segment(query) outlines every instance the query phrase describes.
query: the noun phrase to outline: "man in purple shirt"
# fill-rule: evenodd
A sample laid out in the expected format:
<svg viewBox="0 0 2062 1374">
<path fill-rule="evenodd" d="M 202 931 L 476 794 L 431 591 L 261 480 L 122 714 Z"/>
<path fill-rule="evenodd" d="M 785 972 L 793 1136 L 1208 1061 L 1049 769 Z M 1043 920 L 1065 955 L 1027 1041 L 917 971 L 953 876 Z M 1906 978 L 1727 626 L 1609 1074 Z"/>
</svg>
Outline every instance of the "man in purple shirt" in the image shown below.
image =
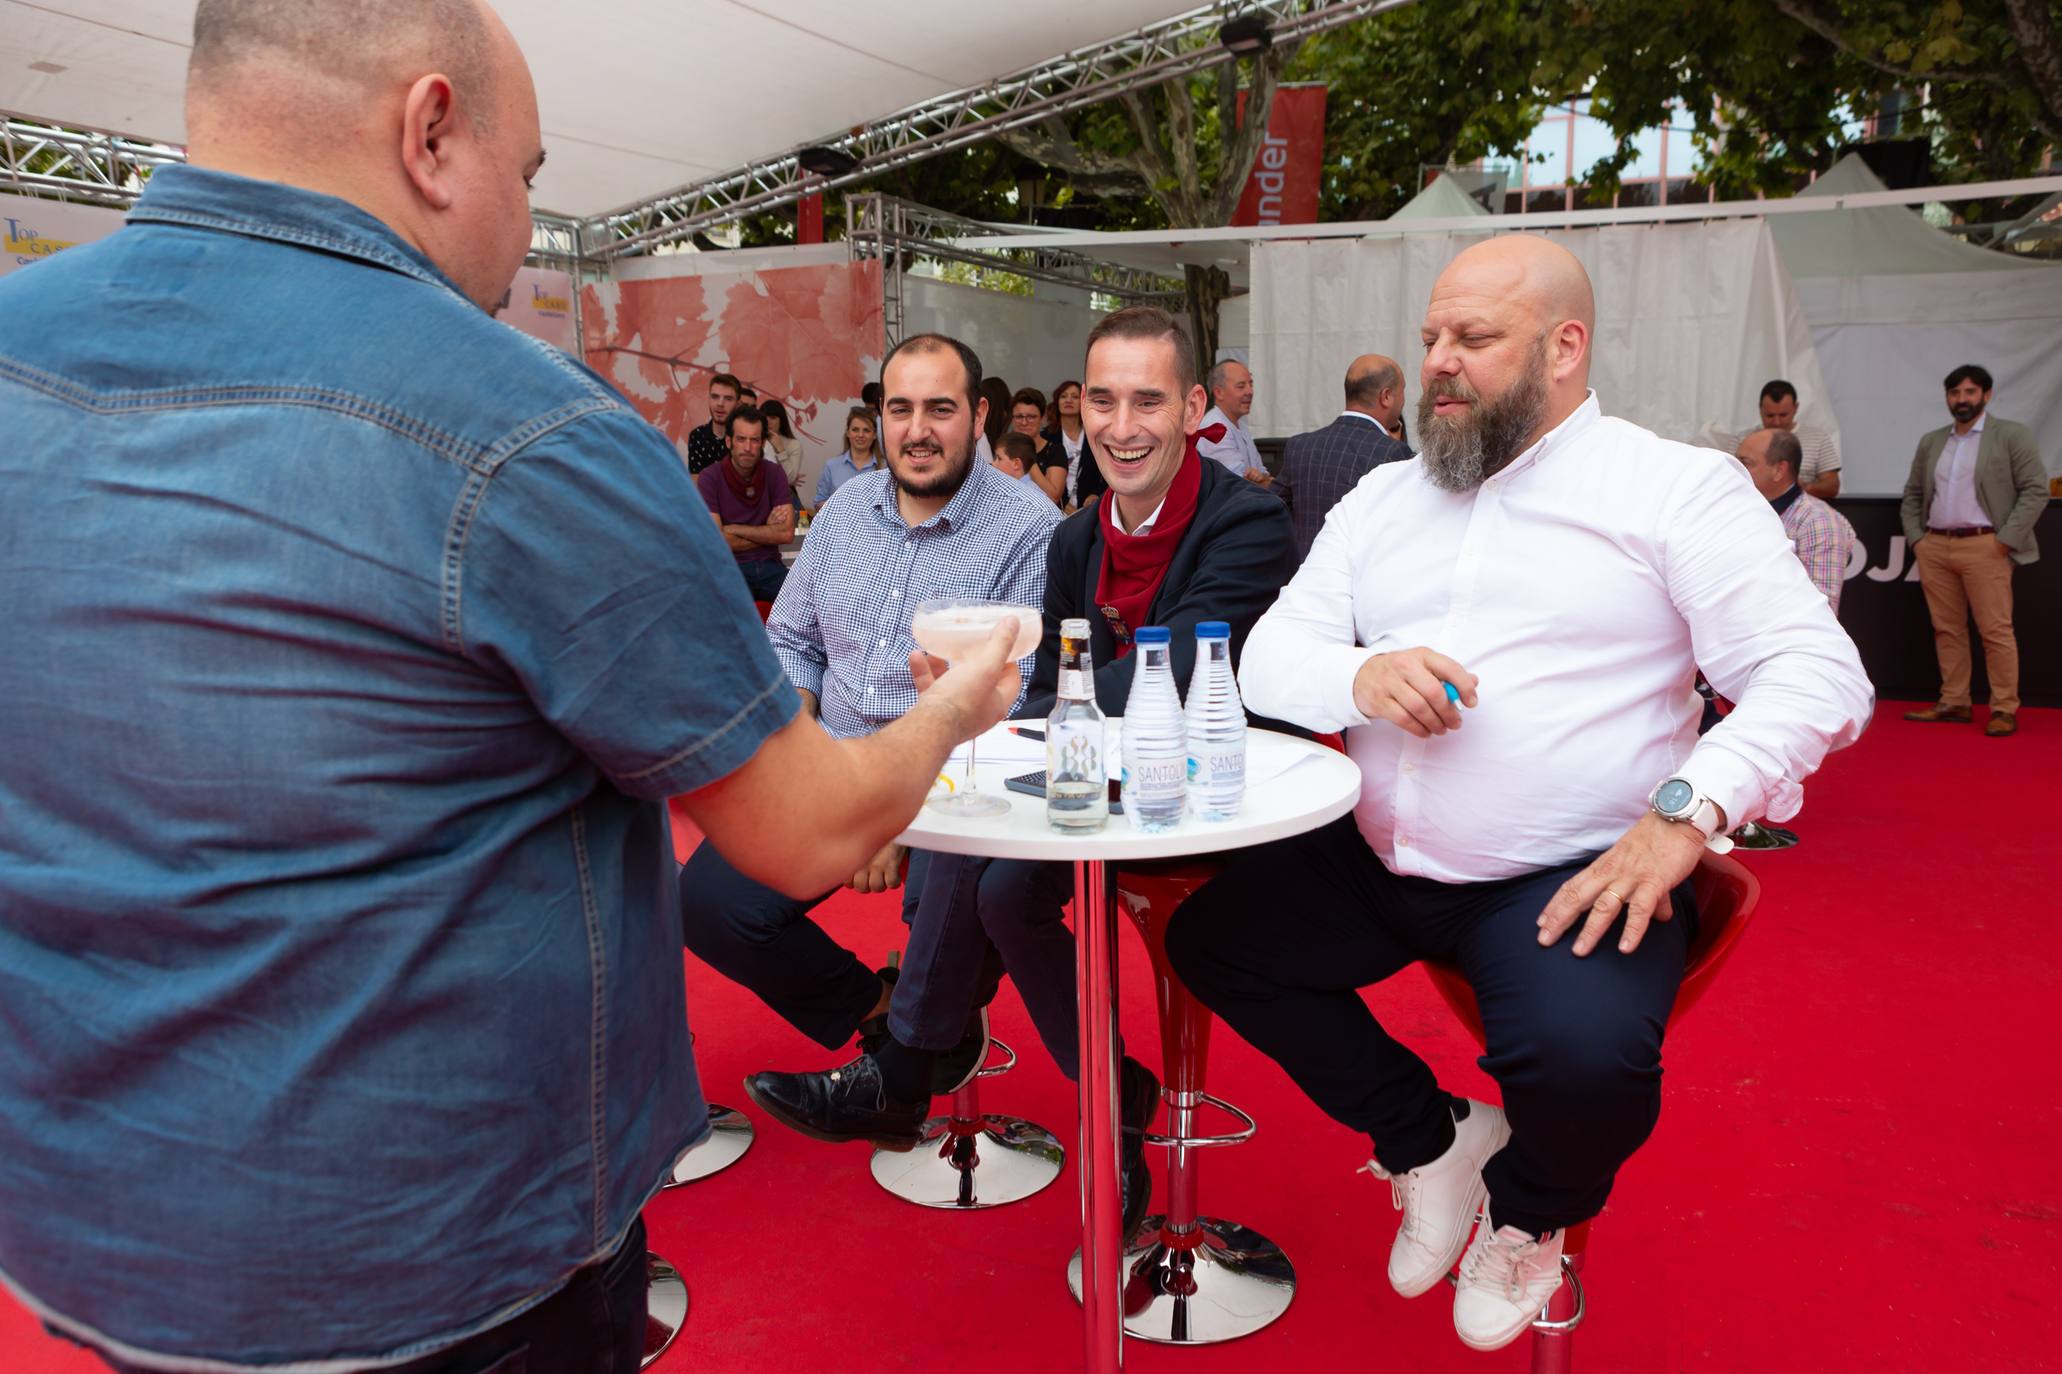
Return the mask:
<svg viewBox="0 0 2062 1374">
<path fill-rule="evenodd" d="M 775 601 L 787 574 L 780 549 L 793 536 L 794 496 L 781 466 L 762 462 L 766 424 L 758 408 L 746 406 L 729 414 L 726 427 L 728 454 L 725 461 L 703 470 L 695 480 L 700 492 L 735 557 L 741 574 L 755 601 Z"/>
</svg>

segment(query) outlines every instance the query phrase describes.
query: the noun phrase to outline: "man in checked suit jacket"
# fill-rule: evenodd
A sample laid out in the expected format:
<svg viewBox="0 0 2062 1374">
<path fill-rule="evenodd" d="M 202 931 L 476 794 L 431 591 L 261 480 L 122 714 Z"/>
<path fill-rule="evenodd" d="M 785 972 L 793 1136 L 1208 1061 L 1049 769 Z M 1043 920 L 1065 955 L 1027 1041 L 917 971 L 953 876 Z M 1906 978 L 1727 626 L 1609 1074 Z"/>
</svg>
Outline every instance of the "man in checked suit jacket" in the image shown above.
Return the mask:
<svg viewBox="0 0 2062 1374">
<path fill-rule="evenodd" d="M 2021 424 L 1986 415 L 1993 386 L 1991 375 L 1979 365 L 1962 365 L 1945 378 L 1947 407 L 1955 423 L 1922 436 L 1903 494 L 1901 514 L 1906 542 L 1914 549 L 1934 631 L 1943 687 L 1935 705 L 1906 714 L 1907 721 L 1971 722 L 1971 651 L 1967 623 L 1972 610 L 1983 642 L 1991 693 L 1987 736 L 2014 734 L 2018 704 L 2018 658 L 2012 622 L 2012 574 L 2015 564 L 2030 564 L 2039 557 L 2033 527 L 2049 498 L 2045 471 L 2031 432 Z"/>
<path fill-rule="evenodd" d="M 1351 363 L 1345 377 L 1345 409 L 1328 427 L 1289 438 L 1273 490 L 1289 504 L 1298 565 L 1308 554 L 1332 506 L 1378 464 L 1412 458 L 1412 450 L 1387 433 L 1399 421 L 1403 405 L 1402 374 L 1397 362 L 1380 355 L 1363 355 Z"/>
</svg>

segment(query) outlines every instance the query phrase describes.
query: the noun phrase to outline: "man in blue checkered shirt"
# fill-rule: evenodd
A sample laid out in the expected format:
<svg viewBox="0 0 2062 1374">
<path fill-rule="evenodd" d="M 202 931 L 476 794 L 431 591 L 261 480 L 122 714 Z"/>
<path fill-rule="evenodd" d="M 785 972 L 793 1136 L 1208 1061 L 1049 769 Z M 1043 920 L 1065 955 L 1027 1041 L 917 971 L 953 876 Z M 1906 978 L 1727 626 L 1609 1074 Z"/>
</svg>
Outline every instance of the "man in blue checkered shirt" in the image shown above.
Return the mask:
<svg viewBox="0 0 2062 1374">
<path fill-rule="evenodd" d="M 767 621 L 773 649 L 807 709 L 835 739 L 871 734 L 899 717 L 918 700 L 909 665 L 913 608 L 925 598 L 958 597 L 1042 605 L 1049 542 L 1059 514 L 1051 502 L 974 459 L 974 441 L 985 419 L 979 360 L 965 345 L 941 335 L 917 335 L 896 346 L 883 366 L 886 471 L 869 471 L 844 483 L 823 507 Z M 892 978 L 865 965 L 807 916 L 829 893 L 798 901 L 740 874 L 709 844 L 690 857 L 679 878 L 685 945 L 707 964 L 746 986 L 798 1029 L 829 1049 L 883 1036 Z M 939 1029 L 963 1048 L 938 1060 L 938 1091 L 953 1091 L 985 1052 L 985 1019 L 977 1015 L 970 1024 Z M 905 851 L 892 843 L 845 884 L 860 892 L 884 892 L 900 883 Z M 913 853 L 907 892 L 920 892 L 926 855 Z M 985 988 L 991 995 L 1002 970 L 992 959 Z"/>
</svg>

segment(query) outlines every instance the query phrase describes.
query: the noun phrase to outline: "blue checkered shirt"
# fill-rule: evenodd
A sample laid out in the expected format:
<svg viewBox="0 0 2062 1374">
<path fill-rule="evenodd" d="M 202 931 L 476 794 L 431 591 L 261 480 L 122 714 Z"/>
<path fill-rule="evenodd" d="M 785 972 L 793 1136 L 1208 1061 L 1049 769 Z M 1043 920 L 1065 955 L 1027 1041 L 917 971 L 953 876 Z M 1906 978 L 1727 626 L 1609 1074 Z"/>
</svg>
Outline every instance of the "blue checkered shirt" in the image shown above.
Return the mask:
<svg viewBox="0 0 2062 1374">
<path fill-rule="evenodd" d="M 918 697 L 906 661 L 916 648 L 909 626 L 917 602 L 937 596 L 997 600 L 1042 607 L 1048 545 L 1060 515 L 1051 501 L 984 463 L 975 463 L 960 491 L 935 515 L 912 529 L 901 517 L 890 472 L 865 471 L 840 486 L 816 518 L 767 621 L 774 650 L 793 684 L 818 696 L 821 725 L 835 739 L 870 734 L 903 714 Z M 1020 675 L 1028 677 L 1030 658 L 1020 663 Z"/>
</svg>

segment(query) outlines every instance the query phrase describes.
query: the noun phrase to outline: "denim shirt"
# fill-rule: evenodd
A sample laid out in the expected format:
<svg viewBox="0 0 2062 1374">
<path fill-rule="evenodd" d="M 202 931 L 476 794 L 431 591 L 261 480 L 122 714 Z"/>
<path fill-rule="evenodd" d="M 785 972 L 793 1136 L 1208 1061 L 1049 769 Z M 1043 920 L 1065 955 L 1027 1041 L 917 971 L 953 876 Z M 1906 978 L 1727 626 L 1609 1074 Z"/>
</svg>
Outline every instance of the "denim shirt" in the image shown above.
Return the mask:
<svg viewBox="0 0 2062 1374">
<path fill-rule="evenodd" d="M 510 1318 L 616 1247 L 675 1159 L 708 1129 L 688 1045 L 672 848 L 661 801 L 735 771 L 798 706 L 719 538 L 672 448 L 591 371 L 476 309 L 433 264 L 366 213 L 326 196 L 191 167 L 158 171 L 123 230 L 0 281 L 0 1203 L 0 1277 L 42 1318 L 133 1363 L 169 1369 L 337 1368 L 403 1361 Z"/>
</svg>

